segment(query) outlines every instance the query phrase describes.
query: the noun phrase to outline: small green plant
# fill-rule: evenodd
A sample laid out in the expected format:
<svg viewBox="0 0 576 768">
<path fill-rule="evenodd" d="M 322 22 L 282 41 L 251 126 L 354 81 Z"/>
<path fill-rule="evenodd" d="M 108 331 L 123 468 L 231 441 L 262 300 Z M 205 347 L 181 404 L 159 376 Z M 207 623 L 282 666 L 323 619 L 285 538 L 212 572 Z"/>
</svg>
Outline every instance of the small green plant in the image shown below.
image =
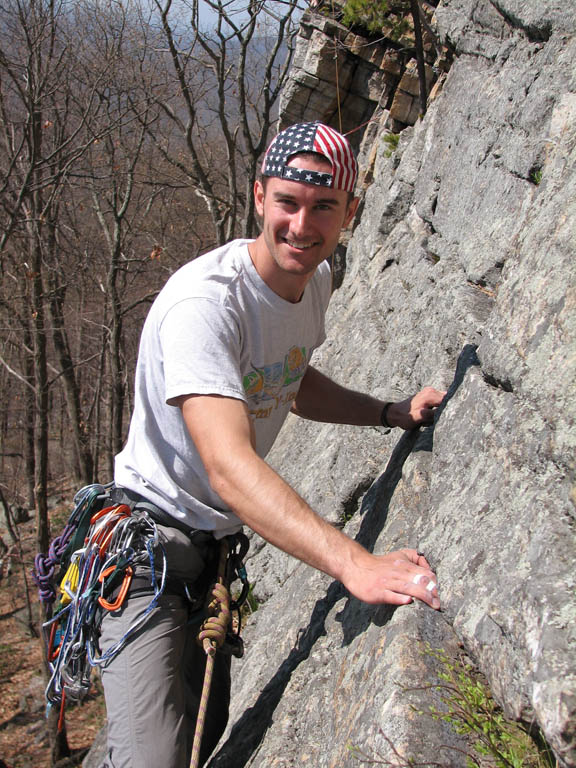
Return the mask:
<svg viewBox="0 0 576 768">
<path fill-rule="evenodd" d="M 428 647 L 425 652 L 439 662 L 438 684 L 430 687 L 439 692 L 444 709 L 431 706 L 428 713 L 435 719 L 449 723 L 457 734 L 469 736 L 473 753 L 468 756 L 468 765 L 472 768 L 480 764 L 478 758 L 483 756 L 493 768 L 555 768 L 556 761 L 548 747 L 541 748 L 521 724 L 507 719 L 492 697 L 487 686 L 476 671 L 462 660 L 451 660 L 444 650 Z"/>
<path fill-rule="evenodd" d="M 250 584 L 247 596 L 245 601 L 240 608 L 240 614 L 243 625 L 248 620 L 250 616 L 258 610 L 260 604 L 253 591 L 254 585 Z M 241 596 L 239 592 L 232 596 L 235 601 Z"/>
<path fill-rule="evenodd" d="M 557 761 L 539 732 L 532 734 L 521 724 L 507 719 L 492 697 L 486 684 L 472 666 L 459 659 L 451 659 L 444 650 L 426 647 L 425 653 L 435 659 L 439 666 L 438 683 L 405 690 L 434 690 L 439 692 L 442 707 L 431 706 L 426 710 L 415 710 L 417 714 L 446 722 L 460 735 L 468 737 L 469 750 L 466 756 L 468 768 L 557 768 Z M 425 767 L 448 768 L 451 764 L 448 756 L 445 761 L 420 763 L 415 760 L 401 755 L 390 740 L 380 731 L 382 737 L 392 752 L 392 761 L 380 755 L 372 756 L 353 744 L 348 744 L 348 749 L 352 757 L 362 763 L 384 765 L 393 768 L 418 768 Z"/>
<path fill-rule="evenodd" d="M 529 176 L 529 180 L 537 186 L 541 183 L 543 174 L 542 168 L 535 167 L 531 169 Z"/>
<path fill-rule="evenodd" d="M 260 604 L 253 591 L 255 585 L 251 584 L 250 585 L 247 598 L 246 603 L 251 614 L 256 612 L 258 609 Z"/>
<path fill-rule="evenodd" d="M 383 140 L 387 147 L 384 153 L 386 157 L 390 157 L 397 149 L 400 137 L 400 133 L 387 133 L 383 135 Z"/>
<path fill-rule="evenodd" d="M 347 0 L 343 8 L 342 23 L 348 27 L 358 26 L 372 34 L 384 34 L 394 40 L 401 38 L 410 28 L 408 17 L 410 10 L 410 3 L 406 0 Z"/>
</svg>

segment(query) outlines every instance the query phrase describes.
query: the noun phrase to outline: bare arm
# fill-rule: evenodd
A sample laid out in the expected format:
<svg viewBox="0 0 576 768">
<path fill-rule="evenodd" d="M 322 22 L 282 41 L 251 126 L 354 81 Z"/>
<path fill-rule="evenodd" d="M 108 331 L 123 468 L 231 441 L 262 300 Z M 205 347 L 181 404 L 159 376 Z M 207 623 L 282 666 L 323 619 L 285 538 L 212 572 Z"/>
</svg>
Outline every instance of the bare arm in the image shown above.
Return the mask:
<svg viewBox="0 0 576 768">
<path fill-rule="evenodd" d="M 293 412 L 302 417 L 322 422 L 352 424 L 360 426 L 376 426 L 381 424 L 380 417 L 386 402 L 366 394 L 349 389 L 338 384 L 310 365 L 301 383 L 300 390 L 292 408 Z M 398 426 L 404 429 L 411 429 L 419 425 L 431 423 L 433 419 L 433 409 L 441 403 L 445 393 L 430 387 L 426 387 L 415 395 L 401 401 L 391 404 L 387 411 L 387 421 L 390 426 Z"/>
<path fill-rule="evenodd" d="M 406 604 L 417 598 L 438 609 L 439 603 L 435 586 L 436 579 L 424 557 L 409 549 L 378 556 L 372 554 L 317 515 L 306 503 L 253 449 L 252 423 L 246 406 L 241 400 L 217 396 L 189 396 L 178 399 L 185 422 L 205 465 L 212 488 L 243 522 L 274 545 L 342 582 L 358 598 L 369 603 Z"/>
</svg>

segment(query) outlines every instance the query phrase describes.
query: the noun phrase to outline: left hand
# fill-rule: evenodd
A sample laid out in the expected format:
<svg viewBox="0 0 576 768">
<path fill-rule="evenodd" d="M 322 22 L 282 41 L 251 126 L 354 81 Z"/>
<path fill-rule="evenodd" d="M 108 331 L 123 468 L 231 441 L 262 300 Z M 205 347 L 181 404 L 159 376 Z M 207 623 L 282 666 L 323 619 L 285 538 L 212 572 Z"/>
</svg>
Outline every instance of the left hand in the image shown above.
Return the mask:
<svg viewBox="0 0 576 768">
<path fill-rule="evenodd" d="M 413 429 L 421 425 L 427 425 L 433 422 L 434 409 L 441 404 L 441 403 L 447 392 L 437 390 L 432 387 L 426 387 L 412 396 L 402 401 L 391 404 L 387 411 L 387 422 L 393 427 L 397 426 L 407 430 Z"/>
</svg>

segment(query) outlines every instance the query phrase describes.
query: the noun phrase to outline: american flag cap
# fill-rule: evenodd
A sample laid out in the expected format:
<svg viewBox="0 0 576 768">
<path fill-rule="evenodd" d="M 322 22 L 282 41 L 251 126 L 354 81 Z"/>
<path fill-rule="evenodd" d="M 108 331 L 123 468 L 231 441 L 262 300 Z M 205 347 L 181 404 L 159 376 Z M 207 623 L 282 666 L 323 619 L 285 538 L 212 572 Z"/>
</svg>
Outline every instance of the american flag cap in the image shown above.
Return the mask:
<svg viewBox="0 0 576 768">
<path fill-rule="evenodd" d="M 332 128 L 319 122 L 294 124 L 281 132 L 273 139 L 266 152 L 261 168 L 263 176 L 278 177 L 310 184 L 353 192 L 358 172 L 357 163 L 351 145 L 345 137 Z M 303 153 L 317 153 L 327 158 L 332 167 L 332 173 L 289 167 L 288 163 L 293 156 Z"/>
</svg>

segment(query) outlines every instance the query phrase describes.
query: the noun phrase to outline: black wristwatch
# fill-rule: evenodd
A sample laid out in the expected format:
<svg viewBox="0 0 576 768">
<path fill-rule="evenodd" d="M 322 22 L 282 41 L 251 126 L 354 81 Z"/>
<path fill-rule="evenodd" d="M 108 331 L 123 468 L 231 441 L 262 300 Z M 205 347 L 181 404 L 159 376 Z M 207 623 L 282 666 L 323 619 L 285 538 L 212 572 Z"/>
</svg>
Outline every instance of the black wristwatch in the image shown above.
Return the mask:
<svg viewBox="0 0 576 768">
<path fill-rule="evenodd" d="M 387 413 L 390 406 L 393 405 L 393 402 L 386 402 L 382 410 L 380 417 L 380 421 L 383 427 L 390 429 L 395 428 L 389 424 L 387 417 Z"/>
</svg>

